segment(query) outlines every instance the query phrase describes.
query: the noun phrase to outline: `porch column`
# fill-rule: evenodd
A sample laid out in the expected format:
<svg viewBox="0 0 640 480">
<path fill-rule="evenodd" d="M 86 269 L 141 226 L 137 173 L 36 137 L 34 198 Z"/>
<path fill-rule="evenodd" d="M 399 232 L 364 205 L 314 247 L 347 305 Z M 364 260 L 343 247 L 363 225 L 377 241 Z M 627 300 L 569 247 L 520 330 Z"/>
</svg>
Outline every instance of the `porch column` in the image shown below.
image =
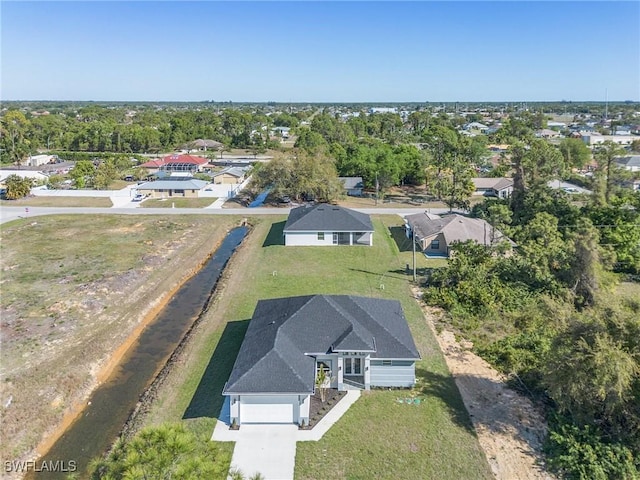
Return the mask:
<svg viewBox="0 0 640 480">
<path fill-rule="evenodd" d="M 370 355 L 367 355 L 364 359 L 364 380 L 365 390 L 370 390 Z"/>
<path fill-rule="evenodd" d="M 340 354 L 337 359 L 337 374 L 338 390 L 342 390 L 343 388 L 343 358 Z"/>
<path fill-rule="evenodd" d="M 353 245 L 353 232 L 350 232 L 350 245 Z"/>
</svg>

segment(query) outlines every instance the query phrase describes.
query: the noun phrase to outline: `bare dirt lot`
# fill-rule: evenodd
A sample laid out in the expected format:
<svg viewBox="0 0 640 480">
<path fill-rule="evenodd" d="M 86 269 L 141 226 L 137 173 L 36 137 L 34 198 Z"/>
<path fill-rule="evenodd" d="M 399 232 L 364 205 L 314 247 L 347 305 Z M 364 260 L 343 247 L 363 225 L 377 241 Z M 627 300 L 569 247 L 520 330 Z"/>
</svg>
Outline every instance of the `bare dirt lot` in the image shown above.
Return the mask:
<svg viewBox="0 0 640 480">
<path fill-rule="evenodd" d="M 434 321 L 441 313 L 435 309 L 424 307 L 425 318 L 435 335 L 471 418 L 482 448 L 496 478 L 500 480 L 551 480 L 556 478 L 545 470 L 542 452 L 542 444 L 546 434 L 546 425 L 543 415 L 535 407 L 530 400 L 507 387 L 504 377 L 481 358 L 470 351 L 472 347 L 471 342 L 458 341 L 452 332 L 445 329 L 438 333 Z M 418 296 L 419 292 L 414 290 L 414 295 Z"/>
<path fill-rule="evenodd" d="M 0 456 L 3 461 L 29 458 L 35 455 L 37 446 L 44 450 L 81 409 L 89 394 L 117 363 L 121 355 L 177 288 L 198 269 L 232 226 L 239 222 L 238 218 L 199 216 L 170 217 L 152 216 L 79 216 L 66 215 L 16 221 L 3 226 L 0 241 L 0 283 L 2 290 L 0 309 L 0 410 L 2 415 Z"/>
</svg>

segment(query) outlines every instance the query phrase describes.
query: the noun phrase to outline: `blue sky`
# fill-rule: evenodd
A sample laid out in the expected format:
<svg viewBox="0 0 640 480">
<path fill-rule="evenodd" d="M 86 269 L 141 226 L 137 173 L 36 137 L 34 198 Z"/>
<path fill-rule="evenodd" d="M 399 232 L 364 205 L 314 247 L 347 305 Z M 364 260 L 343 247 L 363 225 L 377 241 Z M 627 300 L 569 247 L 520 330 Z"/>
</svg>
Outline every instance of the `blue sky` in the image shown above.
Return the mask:
<svg viewBox="0 0 640 480">
<path fill-rule="evenodd" d="M 153 1 L 133 2 L 33 2 L 1 1 L 1 100 L 191 101 L 363 102 L 440 101 L 509 101 L 604 100 L 607 91 L 609 100 L 640 100 L 640 2 L 499 1 L 323 2 L 222 2 L 210 1 L 188 2 Z"/>
</svg>

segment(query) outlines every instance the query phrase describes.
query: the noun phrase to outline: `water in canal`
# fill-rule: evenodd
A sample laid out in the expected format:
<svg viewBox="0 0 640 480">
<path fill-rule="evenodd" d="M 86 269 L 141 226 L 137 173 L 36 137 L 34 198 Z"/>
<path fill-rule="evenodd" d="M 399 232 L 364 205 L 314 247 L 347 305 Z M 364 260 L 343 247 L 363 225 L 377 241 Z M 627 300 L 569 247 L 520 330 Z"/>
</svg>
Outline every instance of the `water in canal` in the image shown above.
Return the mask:
<svg viewBox="0 0 640 480">
<path fill-rule="evenodd" d="M 85 476 L 87 467 L 91 459 L 104 453 L 117 437 L 136 405 L 140 396 L 148 387 L 206 305 L 227 262 L 247 233 L 247 227 L 237 227 L 230 231 L 216 251 L 199 272 L 186 282 L 176 293 L 156 318 L 143 332 L 110 376 L 90 397 L 88 406 L 51 448 L 37 463 L 58 461 L 65 465 L 74 461 L 81 478 Z M 31 478 L 44 479 L 64 478 L 68 473 L 41 472 L 31 475 Z"/>
</svg>

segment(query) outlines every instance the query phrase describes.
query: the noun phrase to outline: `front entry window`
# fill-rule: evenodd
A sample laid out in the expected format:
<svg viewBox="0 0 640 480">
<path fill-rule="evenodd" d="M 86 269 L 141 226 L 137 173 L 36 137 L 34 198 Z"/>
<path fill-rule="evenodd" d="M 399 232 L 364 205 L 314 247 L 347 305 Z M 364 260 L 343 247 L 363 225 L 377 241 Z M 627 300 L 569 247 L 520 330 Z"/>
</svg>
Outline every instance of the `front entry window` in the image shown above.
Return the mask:
<svg viewBox="0 0 640 480">
<path fill-rule="evenodd" d="M 347 357 L 345 360 L 345 375 L 361 375 L 362 369 L 362 358 L 356 357 L 355 358 Z"/>
</svg>

